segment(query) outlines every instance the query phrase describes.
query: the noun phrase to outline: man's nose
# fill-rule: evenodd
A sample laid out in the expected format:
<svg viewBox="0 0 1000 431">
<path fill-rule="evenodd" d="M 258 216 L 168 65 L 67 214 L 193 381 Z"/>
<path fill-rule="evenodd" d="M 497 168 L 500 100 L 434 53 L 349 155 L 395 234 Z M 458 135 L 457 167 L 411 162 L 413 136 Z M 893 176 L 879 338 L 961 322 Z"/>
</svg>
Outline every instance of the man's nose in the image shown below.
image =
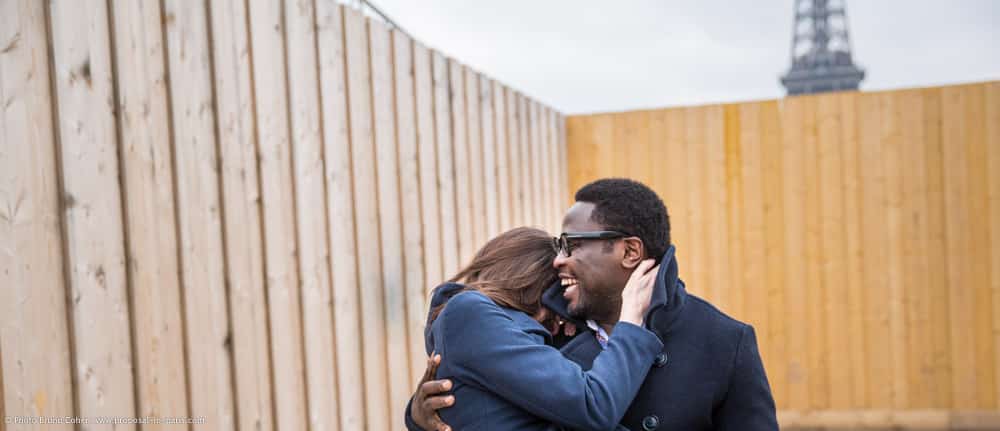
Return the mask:
<svg viewBox="0 0 1000 431">
<path fill-rule="evenodd" d="M 562 268 L 567 263 L 569 258 L 563 253 L 558 253 L 554 259 L 553 262 L 553 267 L 558 270 Z"/>
</svg>

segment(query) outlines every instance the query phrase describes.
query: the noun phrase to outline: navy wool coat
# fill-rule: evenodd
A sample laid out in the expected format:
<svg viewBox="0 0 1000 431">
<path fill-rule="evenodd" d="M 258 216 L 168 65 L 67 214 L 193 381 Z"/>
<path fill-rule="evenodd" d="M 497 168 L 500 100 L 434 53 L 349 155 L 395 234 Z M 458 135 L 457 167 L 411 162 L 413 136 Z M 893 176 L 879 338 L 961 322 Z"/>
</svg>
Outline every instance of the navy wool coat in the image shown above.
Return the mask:
<svg viewBox="0 0 1000 431">
<path fill-rule="evenodd" d="M 686 430 L 765 431 L 778 430 L 774 402 L 759 352 L 753 328 L 726 315 L 704 300 L 686 292 L 684 283 L 678 278 L 678 266 L 674 256 L 675 249 L 671 245 L 661 262 L 650 307 L 644 322 L 664 344 L 652 368 L 621 422 L 628 430 Z M 585 324 L 577 321 L 577 327 L 583 331 L 570 340 L 555 340 L 564 355 L 588 370 L 601 349 L 593 334 Z M 544 294 L 543 303 L 564 317 L 568 317 L 561 287 L 556 284 Z"/>
<path fill-rule="evenodd" d="M 623 321 L 615 326 L 606 351 L 591 358 L 587 365 L 588 371 L 567 359 L 551 343 L 550 334 L 544 327 L 525 313 L 498 305 L 478 291 L 461 291 L 464 285 L 448 284 L 436 290 L 431 306 L 447 301 L 447 305 L 429 328 L 425 338 L 428 355 L 434 350 L 443 356 L 436 377 L 452 379 L 456 405 L 438 411 L 443 420 L 457 430 L 553 430 L 565 428 L 600 431 L 614 429 L 641 385 L 663 345 L 651 331 Z M 408 419 L 408 427 L 415 428 Z"/>
</svg>

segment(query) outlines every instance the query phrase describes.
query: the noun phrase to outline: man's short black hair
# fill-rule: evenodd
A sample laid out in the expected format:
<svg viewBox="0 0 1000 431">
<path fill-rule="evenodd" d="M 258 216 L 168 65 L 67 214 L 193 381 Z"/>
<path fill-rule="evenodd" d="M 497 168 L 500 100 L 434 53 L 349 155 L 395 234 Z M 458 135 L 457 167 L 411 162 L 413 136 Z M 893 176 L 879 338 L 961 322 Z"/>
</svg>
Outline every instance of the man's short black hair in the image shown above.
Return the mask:
<svg viewBox="0 0 1000 431">
<path fill-rule="evenodd" d="M 591 215 L 591 220 L 602 225 L 605 229 L 623 232 L 641 239 L 649 256 L 658 261 L 665 253 L 670 244 L 670 232 L 669 217 L 664 203 L 653 190 L 640 182 L 623 178 L 607 178 L 594 181 L 580 188 L 575 195 L 575 201 L 591 203 L 596 205 Z"/>
</svg>

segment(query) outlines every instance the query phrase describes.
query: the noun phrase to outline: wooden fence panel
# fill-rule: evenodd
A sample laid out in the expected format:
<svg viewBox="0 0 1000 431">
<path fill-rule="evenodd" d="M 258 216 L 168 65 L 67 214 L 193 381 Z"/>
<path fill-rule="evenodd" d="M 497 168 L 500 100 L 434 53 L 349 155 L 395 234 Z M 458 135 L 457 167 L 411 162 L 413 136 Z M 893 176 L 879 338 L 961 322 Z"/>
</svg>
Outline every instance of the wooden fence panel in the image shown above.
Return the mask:
<svg viewBox="0 0 1000 431">
<path fill-rule="evenodd" d="M 512 216 L 513 209 L 512 198 L 514 192 L 511 159 L 512 140 L 509 131 L 509 112 L 507 102 L 507 88 L 498 81 L 493 81 L 491 90 L 492 96 L 492 108 L 494 115 L 494 123 L 496 152 L 497 180 L 498 232 L 506 231 L 514 227 Z"/>
<path fill-rule="evenodd" d="M 358 272 L 360 295 L 360 316 L 364 333 L 362 344 L 365 397 L 366 424 L 369 429 L 387 429 L 389 425 L 389 400 L 387 375 L 385 307 L 383 303 L 381 258 L 380 254 L 378 206 L 377 195 L 376 154 L 372 115 L 372 88 L 369 49 L 369 33 L 366 20 L 359 11 L 345 9 L 345 34 L 347 79 L 350 122 L 352 168 L 354 175 L 354 195 L 362 198 L 356 199 L 354 216 L 358 254 Z"/>
<path fill-rule="evenodd" d="M 455 198 L 455 208 L 457 227 L 457 235 L 458 259 L 455 266 L 448 274 L 454 274 L 462 266 L 466 265 L 475 251 L 474 207 L 472 195 L 475 191 L 470 172 L 474 172 L 471 166 L 471 155 L 469 134 L 466 90 L 467 86 L 464 82 L 470 77 L 465 72 L 465 67 L 455 60 L 449 60 L 449 68 L 450 100 L 451 104 L 452 144 L 454 172 Z"/>
<path fill-rule="evenodd" d="M 273 0 L 254 0 L 249 2 L 249 19 L 255 103 L 262 205 L 262 216 L 271 347 L 272 374 L 274 389 L 275 423 L 277 429 L 304 429 L 308 427 L 309 418 L 305 380 L 305 371 L 301 313 L 293 170 L 288 104 L 284 21 L 281 3 Z"/>
<path fill-rule="evenodd" d="M 328 241 L 325 179 L 320 110 L 315 3 L 307 0 L 285 1 L 284 15 L 286 32 L 287 64 L 293 173 L 293 187 L 295 194 L 301 304 L 301 322 L 304 351 L 309 425 L 311 429 L 339 429 L 339 403 L 336 378 L 337 366 L 334 341 L 332 281 L 328 257 L 330 253 Z"/>
<path fill-rule="evenodd" d="M 134 415 L 134 381 L 131 348 L 123 205 L 119 177 L 120 168 L 115 114 L 114 74 L 107 2 L 60 2 L 49 5 L 56 111 L 58 122 L 64 206 L 64 233 L 73 353 L 73 373 L 77 412 L 81 416 Z M 25 141 L 14 145 L 31 145 Z M 134 429 L 129 423 L 123 428 Z"/>
<path fill-rule="evenodd" d="M 3 307 L 0 349 L 0 415 L 192 418 L 191 429 L 382 429 L 402 427 L 403 409 L 424 367 L 423 329 L 429 289 L 455 273 L 487 239 L 515 222 L 544 226 L 553 202 L 531 200 L 561 188 L 556 178 L 557 113 L 367 17 L 332 0 L 109 1 L 37 3 L 12 0 L 0 4 L 0 136 L 0 261 Z M 119 428 L 165 429 L 173 423 L 124 423 Z M 543 169 L 529 179 L 512 179 L 515 167 Z M 531 105 L 533 129 L 524 125 Z"/>
<path fill-rule="evenodd" d="M 235 429 L 235 418 L 231 369 L 232 365 L 228 302 L 225 279 L 225 262 L 222 228 L 218 153 L 213 100 L 213 84 L 206 4 L 200 3 L 193 8 L 189 2 L 167 1 L 164 8 L 168 23 L 166 28 L 169 75 L 183 78 L 170 81 L 173 126 L 181 268 L 189 369 L 191 416 L 213 418 L 212 423 L 194 427 L 201 429 Z"/>
<path fill-rule="evenodd" d="M 374 141 L 375 168 L 377 189 L 378 237 L 380 241 L 382 298 L 384 309 L 383 319 L 386 331 L 385 363 L 388 379 L 388 419 L 393 429 L 403 428 L 404 407 L 412 391 L 411 380 L 409 376 L 405 297 L 405 270 L 403 254 L 407 247 L 403 241 L 400 196 L 400 156 L 398 150 L 393 73 L 392 37 L 388 27 L 376 21 L 368 21 L 369 31 Z M 374 366 L 381 362 L 366 357 L 366 366 Z M 413 179 L 403 177 L 407 182 L 414 183 Z M 401 360 L 405 365 L 395 363 Z"/>
<path fill-rule="evenodd" d="M 427 307 L 424 294 L 425 290 L 425 256 L 423 251 L 424 229 L 423 211 L 415 210 L 422 208 L 422 196 L 423 180 L 417 135 L 413 41 L 401 31 L 393 30 L 393 61 L 395 89 L 395 105 L 399 160 L 400 216 L 402 229 L 404 289 L 405 297 L 401 298 L 405 307 L 404 326 L 409 366 L 409 374 L 405 385 L 401 386 L 403 405 L 422 374 L 426 363 L 423 345 L 423 330 Z M 429 66 L 423 76 L 429 78 Z M 425 50 L 424 60 L 430 60 Z M 437 174 L 431 165 L 429 172 Z"/>
<path fill-rule="evenodd" d="M 354 196 L 345 58 L 344 9 L 333 0 L 316 2 L 317 48 L 319 58 L 320 92 L 326 186 L 327 217 L 330 253 L 329 259 L 332 276 L 334 336 L 340 420 L 340 430 L 361 429 L 365 428 L 362 340 L 356 241 L 354 219 Z"/>
<path fill-rule="evenodd" d="M 846 93 L 797 97 L 775 101 L 569 117 L 567 124 L 570 192 L 595 178 L 628 175 L 648 181 L 668 205 L 682 273 L 692 293 L 705 296 L 725 311 L 754 325 L 784 426 L 931 426 L 953 427 L 974 419 L 964 411 L 985 411 L 979 423 L 992 424 L 997 414 L 997 318 L 995 214 L 997 205 L 997 84 L 993 82 L 949 87 L 874 93 Z M 667 169 L 683 175 L 643 174 L 646 159 L 663 160 Z M 644 146 L 642 124 L 649 129 L 650 146 Z M 613 151 L 641 153 L 613 155 Z"/>
<path fill-rule="evenodd" d="M 469 261 L 487 238 L 485 186 L 485 175 L 484 171 L 482 126 L 480 106 L 480 75 L 470 67 L 464 65 L 461 70 L 464 75 L 464 101 L 466 125 L 467 162 L 469 189 L 469 203 L 471 214 L 470 222 L 472 235 L 465 239 L 472 239 L 467 255 L 463 256 L 465 263 Z M 458 174 L 458 178 L 464 177 Z"/>
<path fill-rule="evenodd" d="M 996 245 L 1000 243 L 1000 83 L 992 82 L 987 87 L 985 98 L 985 122 L 986 128 L 985 139 L 987 154 L 987 170 L 989 177 L 989 229 L 991 233 L 990 242 L 991 246 L 989 267 L 991 271 L 990 277 L 991 281 L 994 343 L 994 396 L 996 400 L 995 408 L 1000 408 L 1000 353 L 1000 307 L 1000 251 L 996 251 Z"/>
<path fill-rule="evenodd" d="M 244 54 L 250 51 L 247 2 L 236 0 L 210 2 L 213 53 L 215 100 L 222 182 L 223 224 L 227 262 L 231 335 L 236 422 L 239 429 L 271 431 L 275 428 L 275 419 L 272 389 L 269 323 L 265 288 L 264 251 L 261 216 L 261 196 L 258 165 L 258 155 L 250 57 Z"/>
<path fill-rule="evenodd" d="M 499 185 L 497 145 L 496 139 L 492 80 L 482 75 L 479 80 L 479 87 L 477 91 L 479 95 L 479 110 L 481 121 L 482 153 L 482 168 L 480 172 L 483 177 L 483 206 L 485 226 L 485 239 L 489 239 L 500 233 L 499 194 Z"/>
<path fill-rule="evenodd" d="M 438 176 L 438 181 L 440 186 L 441 244 L 443 279 L 449 278 L 457 272 L 459 265 L 459 257 L 462 250 L 459 241 L 459 234 L 467 232 L 459 229 L 461 216 L 458 211 L 459 187 L 456 181 L 456 156 L 462 151 L 456 145 L 457 140 L 451 115 L 453 108 L 452 103 L 450 69 L 448 59 L 438 52 L 432 52 L 433 103 Z M 428 289 L 434 288 L 429 285 Z"/>
<path fill-rule="evenodd" d="M 0 2 L 0 107 L 0 193 L 0 286 L 0 372 L 0 409 L 5 416 L 70 416 L 77 413 L 74 400 L 73 357 L 66 301 L 69 284 L 65 273 L 65 244 L 62 239 L 64 196 L 60 182 L 57 118 L 50 85 L 51 57 L 47 55 L 48 29 L 45 3 L 29 0 Z M 4 424 L 10 430 L 47 430 L 65 428 L 59 425 Z"/>
<path fill-rule="evenodd" d="M 515 93 L 517 109 L 517 116 L 519 139 L 519 158 L 517 163 L 520 171 L 520 191 L 518 199 L 521 210 L 521 225 L 525 226 L 529 226 L 534 217 L 532 213 L 532 207 L 531 202 L 534 202 L 532 194 L 533 174 L 531 167 L 531 154 L 529 115 L 527 102 L 523 95 L 519 93 Z"/>
<path fill-rule="evenodd" d="M 185 417 L 188 409 L 184 350 L 173 347 L 183 345 L 181 300 L 178 247 L 172 136 L 170 127 L 164 33 L 160 7 L 140 2 L 119 1 L 111 3 L 115 40 L 115 53 L 117 96 L 120 113 L 119 134 L 128 243 L 132 335 L 135 365 L 136 411 L 139 416 L 163 416 Z M 150 429 L 163 429 L 164 425 L 151 425 Z"/>
<path fill-rule="evenodd" d="M 444 279 L 444 253 L 442 235 L 446 228 L 442 222 L 442 205 L 444 194 L 444 186 L 440 179 L 442 168 L 438 163 L 437 138 L 435 131 L 435 98 L 433 56 L 430 50 L 417 41 L 413 41 L 413 63 L 415 95 L 417 153 L 419 158 L 421 213 L 424 264 L 423 268 L 425 277 L 421 289 L 421 302 L 426 300 L 426 293 Z M 424 347 L 422 331 L 415 336 L 411 336 L 411 352 L 415 366 L 422 371 L 425 363 L 421 360 L 417 366 L 417 358 L 423 358 Z M 420 314 L 410 314 L 411 327 L 424 328 L 426 313 L 424 308 Z M 411 378 L 420 378 L 423 373 L 419 371 L 412 373 Z M 455 253 L 453 246 L 450 252 Z"/>
</svg>

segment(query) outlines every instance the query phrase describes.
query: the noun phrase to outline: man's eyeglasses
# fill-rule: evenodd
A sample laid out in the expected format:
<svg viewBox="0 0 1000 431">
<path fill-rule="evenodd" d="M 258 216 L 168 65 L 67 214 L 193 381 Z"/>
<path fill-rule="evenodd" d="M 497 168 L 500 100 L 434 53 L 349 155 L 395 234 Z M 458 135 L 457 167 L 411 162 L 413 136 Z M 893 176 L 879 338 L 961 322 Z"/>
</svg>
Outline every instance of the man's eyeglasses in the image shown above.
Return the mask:
<svg viewBox="0 0 1000 431">
<path fill-rule="evenodd" d="M 570 241 L 604 239 L 611 239 L 622 238 L 632 236 L 625 233 L 614 231 L 595 231 L 591 232 L 581 232 L 563 233 L 558 237 L 552 238 L 552 244 L 554 251 L 558 254 L 564 254 L 567 258 L 571 256 L 572 249 L 575 245 Z"/>
</svg>

